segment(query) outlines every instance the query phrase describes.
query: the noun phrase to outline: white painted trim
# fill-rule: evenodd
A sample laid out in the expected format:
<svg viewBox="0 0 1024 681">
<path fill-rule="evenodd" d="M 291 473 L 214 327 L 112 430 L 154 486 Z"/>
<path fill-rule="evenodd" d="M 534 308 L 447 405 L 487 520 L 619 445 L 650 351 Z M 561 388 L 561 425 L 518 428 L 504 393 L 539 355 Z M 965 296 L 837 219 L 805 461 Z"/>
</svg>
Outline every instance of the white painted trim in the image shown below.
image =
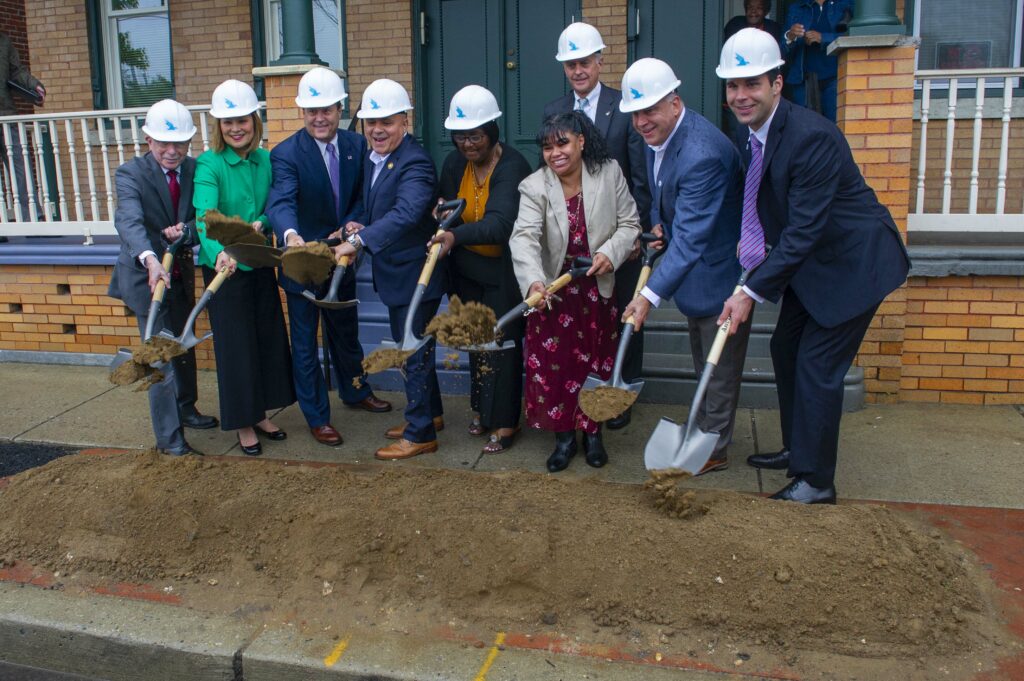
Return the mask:
<svg viewBox="0 0 1024 681">
<path fill-rule="evenodd" d="M 909 232 L 967 232 L 1024 233 L 1024 214 L 962 214 L 910 213 L 908 217 L 907 227 Z"/>
</svg>

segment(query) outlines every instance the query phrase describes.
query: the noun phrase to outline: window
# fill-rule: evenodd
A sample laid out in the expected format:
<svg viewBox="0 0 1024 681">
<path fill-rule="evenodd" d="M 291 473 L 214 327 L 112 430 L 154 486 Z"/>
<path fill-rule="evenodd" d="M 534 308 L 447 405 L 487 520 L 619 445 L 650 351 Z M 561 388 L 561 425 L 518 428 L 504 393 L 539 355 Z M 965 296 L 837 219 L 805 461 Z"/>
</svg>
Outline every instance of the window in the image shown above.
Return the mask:
<svg viewBox="0 0 1024 681">
<path fill-rule="evenodd" d="M 1021 62 L 1022 7 L 1024 0 L 975 0 L 968 5 L 961 0 L 914 0 L 914 34 L 922 39 L 917 56 L 919 70 L 942 69 L 1010 68 L 1019 66 Z"/>
<path fill-rule="evenodd" d="M 312 0 L 315 49 L 320 58 L 327 63 L 329 67 L 336 69 L 344 69 L 344 52 L 343 48 L 344 30 L 344 12 L 342 0 Z M 283 50 L 282 15 L 282 0 L 264 0 L 264 8 L 266 20 L 266 30 L 267 59 L 270 64 L 280 57 Z"/>
<path fill-rule="evenodd" d="M 103 0 L 105 15 L 103 19 L 104 46 L 107 62 L 109 104 L 114 107 L 146 107 L 164 98 L 174 98 L 173 68 L 167 0 Z"/>
</svg>

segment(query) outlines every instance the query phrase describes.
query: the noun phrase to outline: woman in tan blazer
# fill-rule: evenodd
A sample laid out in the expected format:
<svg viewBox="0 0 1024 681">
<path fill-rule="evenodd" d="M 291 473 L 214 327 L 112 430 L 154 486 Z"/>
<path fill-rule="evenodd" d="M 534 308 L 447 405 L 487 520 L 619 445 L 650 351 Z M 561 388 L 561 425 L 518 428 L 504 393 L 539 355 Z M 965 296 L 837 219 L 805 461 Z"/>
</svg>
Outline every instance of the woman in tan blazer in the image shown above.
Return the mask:
<svg viewBox="0 0 1024 681">
<path fill-rule="evenodd" d="M 582 430 L 587 464 L 601 468 L 609 459 L 601 440 L 600 424 L 590 420 L 578 407 L 578 394 L 589 372 L 610 376 L 618 339 L 618 313 L 613 296 L 615 270 L 632 255 L 640 232 L 637 208 L 618 165 L 610 158 L 601 135 L 585 115 L 575 112 L 553 116 L 544 121 L 537 138 L 546 165 L 520 183 L 520 208 L 509 243 L 516 277 L 524 297 L 536 292 L 544 293 L 545 303 L 527 318 L 525 350 L 526 382 L 526 414 L 528 426 L 555 432 L 556 445 L 546 464 L 550 472 L 563 471 L 577 451 L 576 430 Z M 575 256 L 593 257 L 593 264 L 586 276 L 574 280 L 556 296 L 547 296 L 544 287 L 568 269 Z"/>
</svg>

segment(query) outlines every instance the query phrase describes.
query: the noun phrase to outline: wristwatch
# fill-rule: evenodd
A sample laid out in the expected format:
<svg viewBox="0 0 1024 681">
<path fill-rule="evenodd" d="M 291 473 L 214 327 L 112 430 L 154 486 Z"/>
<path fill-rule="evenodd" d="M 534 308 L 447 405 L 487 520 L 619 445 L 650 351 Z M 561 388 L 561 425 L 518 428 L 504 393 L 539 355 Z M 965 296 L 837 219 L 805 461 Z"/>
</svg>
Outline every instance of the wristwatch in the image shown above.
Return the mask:
<svg viewBox="0 0 1024 681">
<path fill-rule="evenodd" d="M 358 253 L 363 247 L 363 243 L 355 233 L 346 238 L 346 242 L 353 246 Z"/>
</svg>

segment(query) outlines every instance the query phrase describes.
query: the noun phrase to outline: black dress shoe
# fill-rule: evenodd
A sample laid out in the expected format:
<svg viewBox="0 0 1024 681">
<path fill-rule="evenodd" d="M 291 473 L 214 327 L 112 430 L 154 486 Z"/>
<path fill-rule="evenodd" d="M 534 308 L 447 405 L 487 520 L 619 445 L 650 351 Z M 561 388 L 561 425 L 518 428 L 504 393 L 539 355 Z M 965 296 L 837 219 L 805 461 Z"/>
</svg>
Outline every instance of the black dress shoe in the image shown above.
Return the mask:
<svg viewBox="0 0 1024 681">
<path fill-rule="evenodd" d="M 187 441 L 184 445 L 182 450 L 178 452 L 164 451 L 165 454 L 172 456 L 204 456 L 204 453 L 192 447 Z"/>
<path fill-rule="evenodd" d="M 247 446 L 242 443 L 239 436 L 238 443 L 240 448 L 243 453 L 249 456 L 259 456 L 262 452 L 262 448 L 261 444 L 258 439 L 254 446 Z"/>
<path fill-rule="evenodd" d="M 819 488 L 813 486 L 801 478 L 796 478 L 781 490 L 770 497 L 771 499 L 791 501 L 804 504 L 836 504 L 836 492 L 834 486 Z"/>
<path fill-rule="evenodd" d="M 631 407 L 621 414 L 611 419 L 606 422 L 607 427 L 611 430 L 617 430 L 626 427 L 631 421 Z"/>
<path fill-rule="evenodd" d="M 777 452 L 769 454 L 762 454 L 752 455 L 747 458 L 747 463 L 751 466 L 757 468 L 777 470 L 786 470 L 789 466 L 790 454 L 789 450 L 784 448 Z"/>
<path fill-rule="evenodd" d="M 196 411 L 191 414 L 183 414 L 181 417 L 181 422 L 183 426 L 193 429 L 211 429 L 217 427 L 219 424 L 218 418 L 202 414 Z"/>
<path fill-rule="evenodd" d="M 595 434 L 584 433 L 583 441 L 586 463 L 591 466 L 597 468 L 603 467 L 608 461 L 608 456 L 602 441 L 600 426 Z"/>
<path fill-rule="evenodd" d="M 279 441 L 287 439 L 287 433 L 281 429 L 274 431 L 267 431 L 255 424 L 254 429 L 258 435 L 262 435 L 273 441 Z"/>
<path fill-rule="evenodd" d="M 576 435 L 575 430 L 565 432 L 555 433 L 555 437 L 556 445 L 554 450 L 547 460 L 547 467 L 548 471 L 553 473 L 561 471 L 568 467 L 571 459 L 575 456 L 577 449 Z"/>
</svg>

